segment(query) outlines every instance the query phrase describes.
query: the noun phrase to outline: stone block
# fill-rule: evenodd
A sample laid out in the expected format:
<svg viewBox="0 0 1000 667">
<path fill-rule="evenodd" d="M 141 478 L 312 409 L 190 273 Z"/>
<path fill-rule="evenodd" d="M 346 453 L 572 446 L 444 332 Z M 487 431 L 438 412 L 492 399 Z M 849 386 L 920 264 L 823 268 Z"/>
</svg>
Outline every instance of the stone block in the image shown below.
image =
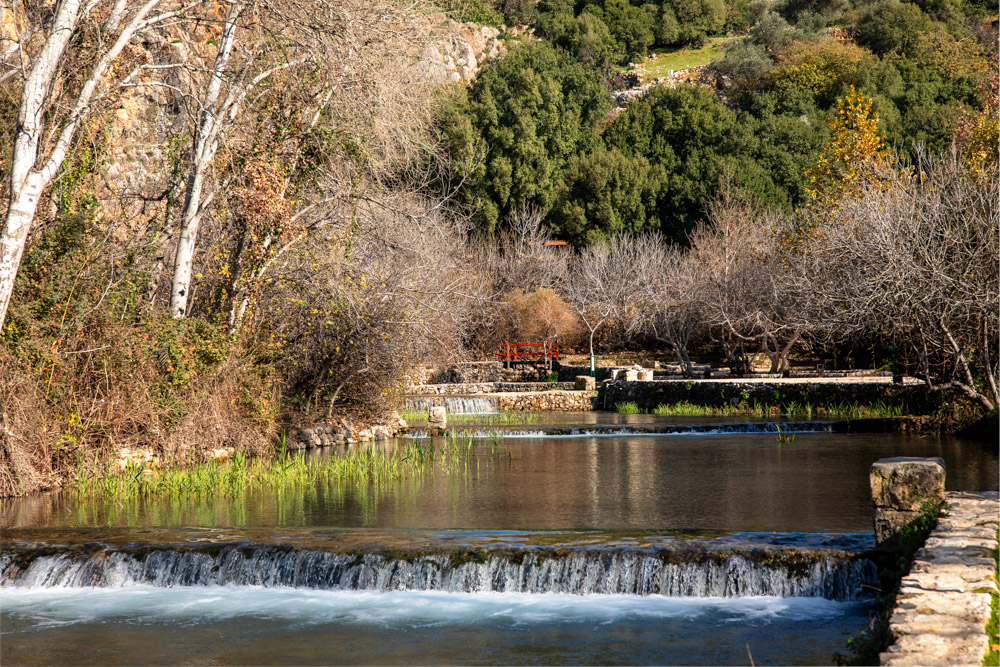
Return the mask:
<svg viewBox="0 0 1000 667">
<path fill-rule="evenodd" d="M 653 380 L 653 371 L 650 369 L 644 369 L 636 371 L 638 381 L 648 382 Z"/>
<path fill-rule="evenodd" d="M 878 460 L 870 468 L 870 484 L 873 504 L 874 524 L 877 545 L 881 549 L 897 549 L 897 536 L 900 529 L 917 519 L 926 507 L 940 505 L 944 500 L 945 466 L 941 458 L 896 457 Z"/>
<path fill-rule="evenodd" d="M 588 376 L 575 376 L 574 388 L 577 390 L 594 391 L 596 386 L 595 378 Z"/>
<path fill-rule="evenodd" d="M 626 369 L 624 373 L 625 377 L 624 378 L 626 382 L 634 382 L 638 380 L 638 371 L 633 369 Z"/>
<path fill-rule="evenodd" d="M 660 369 L 661 367 L 660 362 L 655 360 L 644 360 L 642 363 L 643 368 L 650 369 Z"/>
</svg>

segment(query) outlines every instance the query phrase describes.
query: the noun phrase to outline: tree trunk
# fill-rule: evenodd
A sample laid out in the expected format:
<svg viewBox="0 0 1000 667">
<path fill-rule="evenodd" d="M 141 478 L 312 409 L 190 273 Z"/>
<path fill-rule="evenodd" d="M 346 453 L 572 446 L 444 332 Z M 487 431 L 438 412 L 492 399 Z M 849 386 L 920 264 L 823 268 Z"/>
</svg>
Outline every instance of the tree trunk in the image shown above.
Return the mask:
<svg viewBox="0 0 1000 667">
<path fill-rule="evenodd" d="M 19 108 L 10 175 L 10 197 L 2 231 L 0 231 L 0 330 L 3 327 L 13 292 L 14 283 L 26 242 L 42 191 L 51 179 L 59 165 L 45 164 L 44 172 L 35 168 L 42 131 L 45 101 L 56 77 L 63 54 L 75 30 L 81 11 L 82 0 L 63 0 L 56 9 L 49 35 L 32 65 L 24 84 Z"/>
<path fill-rule="evenodd" d="M 0 329 L 2 329 L 13 293 L 14 283 L 41 193 L 41 179 L 37 173 L 32 175 L 27 184 L 11 200 L 0 239 Z"/>
<path fill-rule="evenodd" d="M 193 153 L 192 170 L 188 178 L 182 222 L 175 258 L 171 290 L 170 309 L 172 318 L 182 318 L 187 314 L 194 254 L 203 210 L 202 192 L 206 173 L 213 160 L 218 147 L 219 132 L 225 120 L 226 110 L 220 108 L 219 99 L 223 80 L 235 39 L 237 23 L 242 7 L 237 5 L 231 12 L 224 29 L 204 101 Z"/>
</svg>

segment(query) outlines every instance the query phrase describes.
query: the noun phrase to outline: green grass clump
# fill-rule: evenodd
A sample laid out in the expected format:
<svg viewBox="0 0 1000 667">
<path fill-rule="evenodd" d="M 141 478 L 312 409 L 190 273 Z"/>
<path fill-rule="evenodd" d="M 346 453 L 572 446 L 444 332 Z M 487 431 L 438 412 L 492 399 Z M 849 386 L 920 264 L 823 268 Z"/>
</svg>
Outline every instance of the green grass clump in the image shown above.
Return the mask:
<svg viewBox="0 0 1000 667">
<path fill-rule="evenodd" d="M 422 475 L 439 462 L 448 474 L 466 469 L 473 463 L 479 466 L 481 455 L 491 460 L 510 455 L 503 445 L 502 435 L 497 434 L 485 442 L 449 432 L 442 448 L 426 443 L 408 442 L 390 450 L 374 447 L 310 458 L 283 450 L 275 459 L 248 458 L 241 451 L 225 461 L 211 461 L 169 469 L 159 470 L 138 462 L 121 469 L 112 462 L 104 469 L 96 463 L 78 465 L 74 490 L 79 498 L 119 502 L 145 498 L 179 499 L 211 496 L 238 497 L 252 491 L 266 490 L 280 492 L 322 485 L 382 485 L 404 477 Z"/>
<path fill-rule="evenodd" d="M 991 616 L 986 628 L 989 644 L 987 653 L 983 660 L 983 665 L 992 666 L 1000 666 L 1000 596 L 995 589 L 991 594 Z M 992 550 L 995 566 L 994 576 L 996 582 L 1000 582 L 1000 530 L 997 534 L 997 543 Z"/>
<path fill-rule="evenodd" d="M 632 401 L 618 402 L 615 406 L 618 413 L 629 414 L 638 414 L 644 412 L 638 405 L 638 404 Z"/>
</svg>

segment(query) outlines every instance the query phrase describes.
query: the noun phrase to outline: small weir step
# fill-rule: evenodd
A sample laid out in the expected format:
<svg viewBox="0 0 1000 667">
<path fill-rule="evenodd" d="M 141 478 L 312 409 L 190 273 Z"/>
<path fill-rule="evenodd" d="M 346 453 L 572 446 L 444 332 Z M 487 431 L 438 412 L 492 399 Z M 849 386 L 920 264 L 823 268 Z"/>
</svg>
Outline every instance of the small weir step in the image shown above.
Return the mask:
<svg viewBox="0 0 1000 667">
<path fill-rule="evenodd" d="M 499 436 L 510 438 L 594 437 L 697 435 L 764 434 L 832 433 L 837 430 L 836 422 L 763 422 L 695 424 L 605 425 L 593 425 L 574 427 L 535 427 L 529 428 L 501 425 L 497 427 L 484 428 L 468 427 L 455 429 L 456 433 L 467 437 L 492 438 Z M 429 437 L 425 430 L 417 429 L 410 432 L 407 437 L 414 438 Z"/>
<path fill-rule="evenodd" d="M 345 590 L 660 595 L 672 597 L 819 597 L 836 600 L 854 600 L 868 598 L 867 589 L 877 581 L 875 565 L 861 553 L 780 548 L 692 549 L 677 551 L 667 549 L 591 548 L 565 551 L 546 548 L 515 548 L 417 553 L 402 557 L 370 551 L 341 552 L 291 549 L 284 545 L 147 546 L 123 548 L 89 543 L 83 547 L 52 554 L 53 548 L 7 546 L 0 554 L 0 586 L 24 588 L 160 586 L 241 586 L 288 587 Z"/>
</svg>

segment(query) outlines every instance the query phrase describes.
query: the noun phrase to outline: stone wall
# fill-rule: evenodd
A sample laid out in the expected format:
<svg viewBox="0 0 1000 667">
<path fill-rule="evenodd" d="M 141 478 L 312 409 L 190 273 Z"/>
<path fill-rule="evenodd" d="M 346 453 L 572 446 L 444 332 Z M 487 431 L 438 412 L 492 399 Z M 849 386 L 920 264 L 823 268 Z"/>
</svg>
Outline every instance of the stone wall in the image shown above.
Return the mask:
<svg viewBox="0 0 1000 667">
<path fill-rule="evenodd" d="M 991 550 L 996 546 L 1000 493 L 990 492 L 950 492 L 946 494 L 947 509 L 921 549 L 917 552 L 908 575 L 903 578 L 889 622 L 889 632 L 894 641 L 880 657 L 881 665 L 981 665 L 990 644 L 985 628 L 990 616 L 990 597 L 997 587 Z"/>
<path fill-rule="evenodd" d="M 496 28 L 469 23 L 459 23 L 451 20 L 444 28 L 444 36 L 440 41 L 430 45 L 426 48 L 420 59 L 419 70 L 426 79 L 435 83 L 468 82 L 474 80 L 481 66 L 495 58 L 506 50 L 505 44 L 498 39 L 500 32 Z"/>
<path fill-rule="evenodd" d="M 429 384 L 412 386 L 407 388 L 407 394 L 414 396 L 447 395 L 461 395 L 470 396 L 490 393 L 507 392 L 529 392 L 563 390 L 574 390 L 574 382 L 561 382 L 557 383 L 541 382 L 483 382 L 479 383 Z"/>
<path fill-rule="evenodd" d="M 612 406 L 619 402 L 632 401 L 645 409 L 652 409 L 658 405 L 682 402 L 719 407 L 743 403 L 776 406 L 795 402 L 801 404 L 808 403 L 817 407 L 855 403 L 865 406 L 880 404 L 903 406 L 905 414 L 915 415 L 932 413 L 947 397 L 937 393 L 931 396 L 923 384 L 894 385 L 884 382 L 865 382 L 845 380 L 821 382 L 799 381 L 794 382 L 729 380 L 725 381 L 694 381 L 671 380 L 646 382 L 610 382 L 603 389 L 607 396 L 606 405 Z"/>
<path fill-rule="evenodd" d="M 588 411 L 593 409 L 592 404 L 594 393 L 583 391 L 548 391 L 544 392 L 534 392 L 495 394 L 498 400 L 498 406 L 501 411 L 523 411 L 527 412 L 540 411 Z"/>
<path fill-rule="evenodd" d="M 423 374 L 423 378 L 430 378 L 420 384 L 468 384 L 505 382 L 509 383 L 544 382 L 548 377 L 550 371 L 544 368 L 538 368 L 531 366 L 523 366 L 507 369 L 501 361 L 482 361 L 480 362 L 461 362 Z M 573 381 L 571 377 L 566 381 Z"/>
</svg>

